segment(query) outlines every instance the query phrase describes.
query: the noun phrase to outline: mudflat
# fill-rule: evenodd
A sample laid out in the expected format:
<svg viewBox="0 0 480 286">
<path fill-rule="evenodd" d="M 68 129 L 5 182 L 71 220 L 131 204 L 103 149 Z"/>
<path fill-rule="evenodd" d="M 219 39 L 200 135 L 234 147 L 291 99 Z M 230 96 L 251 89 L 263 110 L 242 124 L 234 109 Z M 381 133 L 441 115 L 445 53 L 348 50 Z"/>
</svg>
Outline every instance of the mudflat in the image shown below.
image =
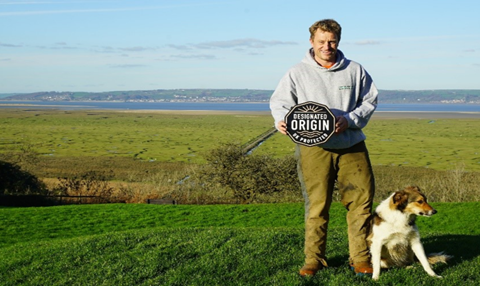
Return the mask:
<svg viewBox="0 0 480 286">
<path fill-rule="evenodd" d="M 405 118 L 414 119 L 439 119 L 443 118 L 447 119 L 480 118 L 480 112 L 432 112 L 410 111 L 376 111 L 371 118 L 375 119 L 377 118 L 390 119 L 401 119 Z M 224 115 L 263 116 L 270 115 L 270 111 L 237 111 L 205 110 L 122 110 L 118 112 L 137 113 L 150 113 L 188 115 Z"/>
<path fill-rule="evenodd" d="M 409 118 L 414 119 L 439 119 L 443 118 L 447 119 L 480 118 L 480 112 L 436 112 L 414 111 L 376 111 L 372 118 L 395 119 Z M 252 111 L 208 110 L 140 110 L 130 109 L 128 110 L 107 110 L 110 112 L 141 113 L 147 113 L 189 115 L 232 115 L 255 116 L 270 115 L 270 111 Z M 22 104 L 14 103 L 16 104 L 0 103 L 0 107 L 11 107 L 20 109 L 40 107 L 39 105 L 31 104 Z M 53 109 L 62 106 L 53 104 L 48 106 Z M 79 109 L 88 110 L 88 108 L 82 108 L 81 103 L 77 106 Z M 104 111 L 106 110 L 96 109 L 94 111 Z"/>
</svg>

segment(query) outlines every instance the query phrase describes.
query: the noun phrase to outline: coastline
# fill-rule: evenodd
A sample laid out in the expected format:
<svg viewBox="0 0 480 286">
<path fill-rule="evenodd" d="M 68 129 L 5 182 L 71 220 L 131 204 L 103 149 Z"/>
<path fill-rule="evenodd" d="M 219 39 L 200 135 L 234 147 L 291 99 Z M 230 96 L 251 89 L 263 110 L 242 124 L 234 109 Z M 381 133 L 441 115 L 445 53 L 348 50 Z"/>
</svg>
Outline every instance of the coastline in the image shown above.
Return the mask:
<svg viewBox="0 0 480 286">
<path fill-rule="evenodd" d="M 372 119 L 447 119 L 480 118 L 480 112 L 449 112 L 427 111 L 377 111 L 372 115 Z M 188 115 L 227 115 L 260 116 L 271 116 L 270 111 L 238 111 L 224 110 L 226 111 L 218 110 L 162 110 L 101 110 L 104 111 L 134 113 L 154 113 Z M 94 111 L 100 111 L 99 109 Z"/>
<path fill-rule="evenodd" d="M 139 113 L 152 113 L 198 115 L 236 115 L 261 116 L 270 115 L 270 111 L 254 110 L 213 110 L 163 109 L 126 109 L 92 108 L 91 106 L 83 105 L 79 101 L 77 105 L 70 105 L 66 110 L 64 105 L 58 104 L 41 105 L 28 103 L 8 103 L 0 102 L 0 110 L 4 108 L 28 111 L 53 110 L 83 111 L 98 112 L 116 112 Z M 408 111 L 394 110 L 382 111 L 376 110 L 372 116 L 372 119 L 429 119 L 438 119 L 442 118 L 449 119 L 480 118 L 480 112 L 474 111 Z"/>
<path fill-rule="evenodd" d="M 372 115 L 372 119 L 423 119 L 438 119 L 442 118 L 447 119 L 480 118 L 480 112 L 436 112 L 414 111 L 377 111 Z M 272 114 L 268 111 L 237 111 L 205 110 L 101 110 L 104 111 L 125 112 L 130 113 L 156 113 L 169 114 L 202 115 L 239 115 L 262 116 L 269 116 Z"/>
</svg>

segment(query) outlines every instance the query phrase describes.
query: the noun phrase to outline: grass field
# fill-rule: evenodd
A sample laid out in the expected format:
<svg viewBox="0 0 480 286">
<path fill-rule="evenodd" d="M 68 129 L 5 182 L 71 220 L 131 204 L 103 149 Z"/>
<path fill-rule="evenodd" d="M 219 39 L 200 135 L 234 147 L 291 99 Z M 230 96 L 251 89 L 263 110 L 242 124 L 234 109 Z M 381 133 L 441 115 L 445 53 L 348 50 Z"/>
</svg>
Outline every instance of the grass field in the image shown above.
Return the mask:
<svg viewBox="0 0 480 286">
<path fill-rule="evenodd" d="M 209 150 L 221 143 L 230 142 L 245 143 L 249 140 L 268 130 L 273 124 L 272 120 L 265 116 L 238 114 L 219 114 L 213 115 L 206 113 L 181 114 L 167 113 L 92 111 L 15 110 L 4 109 L 0 115 L 0 125 L 3 131 L 0 137 L 0 144 L 2 152 L 9 150 L 17 150 L 23 146 L 29 145 L 43 156 L 52 157 L 90 157 L 94 156 L 113 157 L 128 157 L 147 161 L 176 162 L 180 161 L 189 162 L 203 162 L 202 152 Z"/>
<path fill-rule="evenodd" d="M 271 116 L 265 113 L 248 113 L 212 114 L 205 112 L 127 112 L 105 111 L 67 111 L 4 109 L 0 115 L 0 152 L 18 151 L 28 145 L 44 157 L 60 158 L 71 157 L 126 157 L 147 161 L 204 163 L 204 153 L 226 142 L 244 143 L 269 129 L 274 124 Z M 374 118 L 364 130 L 367 135 L 367 141 L 373 165 L 425 167 L 440 170 L 456 169 L 461 165 L 466 171 L 480 171 L 480 155 L 478 149 L 478 141 L 480 137 L 480 122 L 477 118 L 441 119 L 388 118 Z M 254 151 L 258 153 L 278 156 L 291 155 L 294 151 L 294 145 L 288 137 L 277 133 Z"/>
<path fill-rule="evenodd" d="M 72 178 L 92 171 L 108 175 L 110 181 L 114 183 L 121 200 L 128 202 L 143 202 L 147 199 L 167 196 L 178 190 L 177 182 L 197 171 L 197 166 L 205 163 L 205 155 L 213 149 L 221 147 L 228 143 L 244 144 L 272 127 L 272 118 L 268 113 L 248 112 L 168 111 L 70 111 L 23 109 L 4 109 L 0 114 L 0 160 L 18 163 L 26 170 L 41 178 L 52 189 L 58 184 L 57 178 Z M 479 197 L 478 176 L 480 169 L 480 157 L 478 149 L 478 141 L 480 137 L 480 121 L 477 115 L 409 114 L 395 114 L 387 116 L 374 116 L 366 128 L 367 142 L 376 177 L 378 197 L 382 198 L 393 190 L 412 184 L 420 185 L 436 201 L 477 201 Z M 254 150 L 254 154 L 280 158 L 293 154 L 295 146 L 288 137 L 277 133 Z M 192 203 L 207 199 L 202 203 L 213 203 L 211 199 L 219 198 L 223 202 L 231 201 L 231 195 L 225 190 L 218 190 L 217 194 L 178 195 Z M 282 201 L 292 202 L 303 198 L 299 195 L 294 200 L 290 197 Z M 261 202 L 272 202 L 263 198 Z"/>
<path fill-rule="evenodd" d="M 373 118 L 364 130 L 367 137 L 367 144 L 373 165 L 424 167 L 440 170 L 453 170 L 463 165 L 467 171 L 480 171 L 480 152 L 477 146 L 480 139 L 480 120 L 476 118 L 452 119 L 425 119 L 399 118 L 395 119 Z M 295 148 L 288 137 L 277 133 L 274 137 L 268 140 L 259 148 L 258 152 L 282 156 L 293 153 Z"/>
<path fill-rule="evenodd" d="M 212 205 L 208 206 L 162 206 L 134 204 L 120 205 L 93 205 L 40 208 L 0 208 L 0 280 L 2 285 L 456 285 L 476 285 L 480 277 L 480 252 L 476 246 L 480 237 L 480 225 L 476 217 L 476 210 L 480 207 L 480 203 L 438 203 L 433 206 L 440 212 L 431 218 L 421 218 L 417 220 L 427 252 L 445 251 L 456 257 L 447 265 L 436 265 L 434 270 L 445 278 L 439 280 L 428 276 L 418 263 L 412 268 L 383 271 L 378 283 L 366 278 L 356 278 L 347 266 L 348 257 L 345 216 L 345 211 L 339 203 L 334 203 L 331 210 L 331 218 L 327 254 L 330 267 L 312 278 L 302 279 L 296 274 L 303 261 L 303 204 Z"/>
</svg>

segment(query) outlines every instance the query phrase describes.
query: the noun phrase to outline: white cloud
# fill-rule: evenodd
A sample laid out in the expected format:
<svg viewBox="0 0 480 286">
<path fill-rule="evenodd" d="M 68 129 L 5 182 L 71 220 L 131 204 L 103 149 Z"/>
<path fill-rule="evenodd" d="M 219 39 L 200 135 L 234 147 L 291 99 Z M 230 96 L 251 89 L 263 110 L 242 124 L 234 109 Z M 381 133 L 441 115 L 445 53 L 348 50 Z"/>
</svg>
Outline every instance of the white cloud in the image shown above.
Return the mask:
<svg viewBox="0 0 480 286">
<path fill-rule="evenodd" d="M 204 49 L 221 48 L 236 48 L 240 47 L 257 48 L 265 48 L 270 46 L 285 45 L 297 45 L 297 42 L 278 41 L 274 40 L 270 41 L 260 40 L 252 38 L 247 38 L 243 39 L 238 39 L 223 41 L 215 41 L 199 43 L 194 45 L 195 47 Z"/>
<path fill-rule="evenodd" d="M 137 64 L 113 64 L 109 65 L 109 67 L 116 68 L 138 68 L 147 67 L 147 65 Z"/>
<path fill-rule="evenodd" d="M 179 50 L 190 50 L 191 48 L 189 46 L 185 45 L 179 45 L 171 44 L 166 46 L 168 47 Z"/>
<path fill-rule="evenodd" d="M 118 49 L 122 51 L 133 52 L 137 52 L 151 50 L 153 49 L 151 48 L 139 46 L 134 46 L 136 47 L 120 48 Z"/>
<path fill-rule="evenodd" d="M 82 9 L 75 9 L 53 10 L 38 10 L 20 11 L 0 12 L 0 16 L 23 16 L 34 15 L 57 14 L 82 13 L 90 13 L 113 12 L 133 11 L 152 10 L 174 8 L 204 6 L 219 4 L 226 4 L 229 2 L 207 2 L 205 3 L 168 5 L 158 6 L 141 6 L 135 7 L 113 8 L 104 8 Z M 98 1 L 76 1 L 67 3 L 61 2 L 29 1 L 31 2 L 12 2 L 0 3 L 0 5 L 36 4 L 58 4 L 81 3 L 89 3 L 100 2 Z"/>
<path fill-rule="evenodd" d="M 202 54 L 194 54 L 190 55 L 171 55 L 170 58 L 181 59 L 200 59 L 213 60 L 218 58 L 214 55 Z"/>
<path fill-rule="evenodd" d="M 372 40 L 361 40 L 363 41 L 358 41 L 353 44 L 360 45 L 378 45 L 382 43 L 380 41 Z"/>
<path fill-rule="evenodd" d="M 13 48 L 22 47 L 22 45 L 11 44 L 5 43 L 0 42 L 0 47 L 11 47 Z"/>
</svg>

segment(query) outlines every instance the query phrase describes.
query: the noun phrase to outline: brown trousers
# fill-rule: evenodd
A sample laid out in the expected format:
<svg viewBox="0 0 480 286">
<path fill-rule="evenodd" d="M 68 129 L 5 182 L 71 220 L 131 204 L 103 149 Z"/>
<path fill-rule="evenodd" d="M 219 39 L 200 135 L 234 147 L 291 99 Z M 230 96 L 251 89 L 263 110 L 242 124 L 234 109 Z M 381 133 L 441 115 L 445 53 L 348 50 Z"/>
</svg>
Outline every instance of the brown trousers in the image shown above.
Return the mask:
<svg viewBox="0 0 480 286">
<path fill-rule="evenodd" d="M 367 148 L 363 141 L 349 148 L 336 150 L 316 147 L 297 146 L 297 154 L 298 164 L 297 169 L 305 202 L 305 264 L 312 264 L 320 263 L 327 266 L 325 257 L 329 214 L 335 184 L 341 196 L 341 201 L 348 211 L 347 216 L 350 261 L 354 263 L 371 261 L 366 239 L 371 230 L 372 205 L 374 193 L 374 178 Z"/>
</svg>

